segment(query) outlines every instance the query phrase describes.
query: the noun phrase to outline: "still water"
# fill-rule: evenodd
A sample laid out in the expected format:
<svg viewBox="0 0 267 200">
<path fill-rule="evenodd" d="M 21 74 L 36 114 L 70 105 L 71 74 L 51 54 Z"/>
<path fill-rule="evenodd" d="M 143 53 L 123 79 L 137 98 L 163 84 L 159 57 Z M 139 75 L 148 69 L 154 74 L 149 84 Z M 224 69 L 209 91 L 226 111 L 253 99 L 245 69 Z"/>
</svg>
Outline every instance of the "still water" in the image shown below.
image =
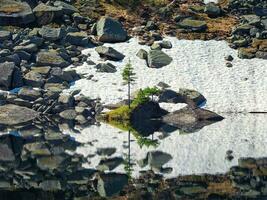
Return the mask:
<svg viewBox="0 0 267 200">
<path fill-rule="evenodd" d="M 85 127 L 71 127 L 70 123 L 49 125 L 31 125 L 9 128 L 3 127 L 1 132 L 0 141 L 0 199 L 93 199 L 99 196 L 114 198 L 121 196 L 136 199 L 233 199 L 249 197 L 258 199 L 263 198 L 267 193 L 267 159 L 263 158 L 267 156 L 267 117 L 263 114 L 233 114 L 224 116 L 225 120 L 205 126 L 200 125 L 189 130 L 163 125 L 146 134 L 133 130 L 128 131 L 119 129 L 107 124 L 95 122 Z"/>
</svg>

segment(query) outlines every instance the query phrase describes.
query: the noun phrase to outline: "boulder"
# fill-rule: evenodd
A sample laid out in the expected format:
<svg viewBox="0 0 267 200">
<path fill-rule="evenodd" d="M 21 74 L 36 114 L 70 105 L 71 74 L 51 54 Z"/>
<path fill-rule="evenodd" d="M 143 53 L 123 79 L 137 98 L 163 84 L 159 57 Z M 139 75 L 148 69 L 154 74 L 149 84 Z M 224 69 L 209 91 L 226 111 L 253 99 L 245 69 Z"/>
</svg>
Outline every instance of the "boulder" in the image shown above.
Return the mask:
<svg viewBox="0 0 267 200">
<path fill-rule="evenodd" d="M 71 32 L 66 35 L 65 42 L 69 43 L 73 45 L 81 46 L 85 46 L 85 47 L 91 44 L 92 45 L 89 41 L 88 36 L 86 32 Z"/>
<path fill-rule="evenodd" d="M 65 160 L 64 157 L 60 156 L 47 156 L 43 157 L 37 158 L 37 165 L 40 169 L 45 170 L 52 170 L 57 169 L 59 168 L 61 163 Z"/>
<path fill-rule="evenodd" d="M 54 4 L 54 6 L 59 7 L 61 7 L 64 14 L 69 15 L 73 15 L 71 14 L 79 12 L 78 9 L 71 5 L 62 1 L 55 1 Z"/>
<path fill-rule="evenodd" d="M 9 31 L 0 31 L 0 41 L 10 40 L 12 37 L 11 32 Z"/>
<path fill-rule="evenodd" d="M 153 152 L 149 152 L 147 158 L 148 156 L 148 164 L 153 168 L 159 169 L 162 168 L 163 165 L 169 162 L 172 158 L 173 157 L 169 154 L 165 153 L 161 151 L 151 151 Z"/>
<path fill-rule="evenodd" d="M 14 47 L 14 51 L 16 52 L 17 51 L 24 51 L 28 53 L 34 53 L 38 51 L 38 48 L 36 44 L 30 44 L 26 45 L 21 45 Z"/>
<path fill-rule="evenodd" d="M 96 154 L 100 156 L 110 156 L 116 152 L 116 148 L 115 148 L 109 147 L 111 148 L 97 148 Z"/>
<path fill-rule="evenodd" d="M 125 174 L 111 173 L 107 173 L 109 174 L 102 174 L 98 177 L 97 186 L 97 190 L 100 196 L 105 197 L 109 197 L 120 192 L 123 188 L 128 182 L 128 176 Z"/>
<path fill-rule="evenodd" d="M 7 26 L 13 25 L 17 25 L 19 26 L 28 24 L 34 21 L 35 19 L 31 7 L 25 2 L 20 2 L 12 0 L 0 0 L 0 26 L 2 26 L 9 25 Z"/>
<path fill-rule="evenodd" d="M 44 79 L 42 75 L 39 73 L 32 71 L 28 72 L 26 75 L 25 73 L 24 80 L 25 85 L 33 87 L 37 87 L 40 88 L 42 87 L 44 83 Z"/>
<path fill-rule="evenodd" d="M 172 43 L 169 41 L 165 40 L 160 43 L 161 47 L 167 49 L 171 49 L 172 47 Z"/>
<path fill-rule="evenodd" d="M 102 17 L 97 23 L 96 27 L 97 33 L 97 35 L 99 39 L 99 41 L 104 42 L 123 42 L 127 40 L 127 33 L 120 22 L 109 17 Z"/>
<path fill-rule="evenodd" d="M 148 63 L 148 67 L 155 68 L 160 68 L 164 66 L 169 65 L 172 61 L 173 59 L 167 55 L 167 54 L 160 50 L 151 50 L 150 52 L 149 50 L 147 62 Z"/>
<path fill-rule="evenodd" d="M 9 104 L 5 104 L 7 105 L 0 106 L 0 124 L 7 125 L 16 125 L 26 123 L 31 121 L 38 117 L 39 113 L 31 109 L 25 107 Z"/>
<path fill-rule="evenodd" d="M 185 29 L 190 30 L 194 32 L 202 32 L 206 30 L 207 28 L 207 23 L 205 21 L 197 20 L 188 19 L 184 19 L 184 20 L 178 23 L 178 26 Z"/>
<path fill-rule="evenodd" d="M 200 93 L 198 91 L 187 89 L 182 88 L 180 89 L 179 90 L 179 95 L 183 98 L 183 102 L 181 103 L 185 103 L 187 104 L 191 107 L 198 107 L 205 103 L 207 101 L 205 97 Z"/>
<path fill-rule="evenodd" d="M 63 35 L 63 30 L 60 28 L 52 28 L 47 26 L 43 26 L 39 31 L 39 33 L 45 40 L 52 41 L 56 41 L 62 39 Z"/>
<path fill-rule="evenodd" d="M 57 51 L 51 50 L 49 51 L 42 51 L 37 54 L 36 59 L 36 64 L 40 66 L 44 66 L 59 67 L 63 68 L 68 66 L 70 64 L 67 61 L 63 59 Z"/>
<path fill-rule="evenodd" d="M 100 63 L 95 66 L 95 67 L 97 70 L 97 72 L 111 73 L 115 73 L 117 71 L 115 66 L 110 63 Z"/>
<path fill-rule="evenodd" d="M 216 3 L 211 2 L 211 3 L 206 4 L 204 11 L 209 17 L 213 17 L 215 18 L 220 16 L 221 15 L 221 11 L 220 7 L 215 4 Z"/>
<path fill-rule="evenodd" d="M 46 25 L 50 23 L 57 17 L 61 16 L 63 13 L 63 7 L 56 7 L 44 4 L 45 3 L 41 3 L 33 9 L 33 12 L 37 20 L 37 23 L 40 25 Z"/>
<path fill-rule="evenodd" d="M 184 103 L 184 100 L 182 96 L 178 93 L 172 90 L 168 89 L 164 89 L 159 96 L 158 102 L 175 103 Z"/>
<path fill-rule="evenodd" d="M 15 64 L 11 62 L 6 62 L 4 63 L 0 63 L 0 75 L 1 73 L 0 82 L 0 88 L 5 89 L 3 90 L 8 90 L 13 88 L 22 86 L 22 80 L 21 73 L 19 68 L 15 66 Z"/>
<path fill-rule="evenodd" d="M 37 90 L 30 87 L 23 87 L 19 90 L 18 95 L 21 99 L 32 101 L 33 101 L 37 99 L 43 95 L 41 94 L 40 90 Z"/>
<path fill-rule="evenodd" d="M 238 57 L 244 59 L 249 59 L 254 58 L 257 51 L 257 49 L 253 48 L 239 48 L 238 51 Z"/>
<path fill-rule="evenodd" d="M 136 56 L 140 58 L 141 59 L 145 59 L 146 60 L 148 56 L 147 50 L 146 52 L 144 49 L 140 49 L 137 53 Z"/>
<path fill-rule="evenodd" d="M 73 109 L 67 109 L 69 110 L 65 110 L 60 113 L 59 112 L 59 116 L 63 118 L 63 119 L 70 120 L 74 120 L 76 118 L 77 114 L 75 110 Z"/>
<path fill-rule="evenodd" d="M 41 182 L 39 186 L 42 190 L 47 191 L 61 191 L 62 189 L 60 181 L 56 180 L 45 180 Z"/>
<path fill-rule="evenodd" d="M 117 167 L 121 164 L 122 164 L 124 160 L 120 157 L 114 157 L 116 158 L 112 158 L 104 159 L 100 160 L 99 165 L 98 163 L 97 169 L 101 171 L 105 171 L 107 170 L 111 171 Z"/>
<path fill-rule="evenodd" d="M 125 56 L 113 48 L 112 47 L 100 46 L 95 48 L 96 52 L 100 55 L 100 57 L 104 58 L 108 60 L 117 61 L 123 60 Z"/>
</svg>

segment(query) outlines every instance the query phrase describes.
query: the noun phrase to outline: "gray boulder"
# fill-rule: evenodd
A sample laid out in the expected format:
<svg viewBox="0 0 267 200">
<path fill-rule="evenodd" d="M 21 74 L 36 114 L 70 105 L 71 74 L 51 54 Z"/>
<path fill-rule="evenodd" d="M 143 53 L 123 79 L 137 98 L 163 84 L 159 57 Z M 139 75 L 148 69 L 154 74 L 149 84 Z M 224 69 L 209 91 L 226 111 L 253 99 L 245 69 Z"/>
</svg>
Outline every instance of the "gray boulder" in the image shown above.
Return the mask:
<svg viewBox="0 0 267 200">
<path fill-rule="evenodd" d="M 59 116 L 63 118 L 64 119 L 70 120 L 74 120 L 76 118 L 77 114 L 75 110 L 76 109 L 67 109 L 69 110 L 65 110 L 60 113 L 59 112 Z"/>
<path fill-rule="evenodd" d="M 61 57 L 59 53 L 53 50 L 49 50 L 51 51 L 42 51 L 38 53 L 36 59 L 37 65 L 42 66 L 60 67 L 63 68 L 68 66 L 69 64 L 68 62 Z"/>
<path fill-rule="evenodd" d="M 17 51 L 24 51 L 30 53 L 34 53 L 38 51 L 38 48 L 36 44 L 30 44 L 21 46 L 20 45 L 15 47 L 14 48 L 15 53 Z"/>
<path fill-rule="evenodd" d="M 164 66 L 169 65 L 172 61 L 173 59 L 167 55 L 167 54 L 160 50 L 151 50 L 148 55 L 147 64 L 148 62 L 148 67 L 155 68 L 160 68 Z"/>
<path fill-rule="evenodd" d="M 113 48 L 112 47 L 100 46 L 95 48 L 96 52 L 100 55 L 100 57 L 104 58 L 108 60 L 117 61 L 123 60 L 125 56 Z"/>
<path fill-rule="evenodd" d="M 0 25 L 2 26 L 9 25 L 7 26 L 14 25 L 23 25 L 28 24 L 34 21 L 35 19 L 31 7 L 25 2 L 20 2 L 12 0 L 0 0 Z"/>
<path fill-rule="evenodd" d="M 26 100 L 33 101 L 37 99 L 43 95 L 41 94 L 40 90 L 37 90 L 30 87 L 24 87 L 20 89 L 18 93 L 18 96 L 22 99 Z"/>
<path fill-rule="evenodd" d="M 21 124 L 32 121 L 33 120 L 39 115 L 39 113 L 33 110 L 28 108 L 10 104 L 7 104 L 3 106 L 0 106 L 0 124 L 7 125 L 14 125 Z"/>
<path fill-rule="evenodd" d="M 40 25 L 46 25 L 50 23 L 57 17 L 61 16 L 63 13 L 63 8 L 61 7 L 56 7 L 44 4 L 45 3 L 41 3 L 33 9 L 33 12 L 36 18 L 37 23 Z"/>
<path fill-rule="evenodd" d="M 114 73 L 117 71 L 115 66 L 110 63 L 100 63 L 95 66 L 95 67 L 97 70 L 97 72 Z"/>
<path fill-rule="evenodd" d="M 65 42 L 67 42 L 73 45 L 82 46 L 88 46 L 90 44 L 89 41 L 88 36 L 86 32 L 71 32 L 66 35 Z"/>
<path fill-rule="evenodd" d="M 12 36 L 11 33 L 12 32 L 6 31 L 0 31 L 0 41 L 9 40 L 10 40 Z"/>
<path fill-rule="evenodd" d="M 55 1 L 54 4 L 54 6 L 59 7 L 61 7 L 64 14 L 69 15 L 74 14 L 72 13 L 77 13 L 78 11 L 78 9 L 71 5 L 62 1 Z"/>
<path fill-rule="evenodd" d="M 144 49 L 140 49 L 137 53 L 136 56 L 140 58 L 141 59 L 145 59 L 146 60 L 148 56 L 147 50 L 146 52 Z"/>
<path fill-rule="evenodd" d="M 148 156 L 148 164 L 152 167 L 158 169 L 162 168 L 163 165 L 169 162 L 172 158 L 173 157 L 169 154 L 159 151 L 151 151 L 153 152 L 149 152 L 147 158 Z"/>
<path fill-rule="evenodd" d="M 63 30 L 60 28 L 52 28 L 47 26 L 43 26 L 39 31 L 39 34 L 45 39 L 49 41 L 55 41 L 60 40 L 63 36 Z"/>
<path fill-rule="evenodd" d="M 33 87 L 38 87 L 38 88 L 42 87 L 44 83 L 44 79 L 42 75 L 40 73 L 32 71 L 28 72 L 26 75 L 25 73 L 24 80 L 25 85 Z"/>
<path fill-rule="evenodd" d="M 96 27 L 97 33 L 97 35 L 99 39 L 99 41 L 104 42 L 123 42 L 127 40 L 127 33 L 120 22 L 109 17 L 102 17 L 97 23 Z"/>
<path fill-rule="evenodd" d="M 197 107 L 201 105 L 207 101 L 205 97 L 200 93 L 198 91 L 187 89 L 182 88 L 180 89 L 179 90 L 179 94 L 182 98 L 183 99 L 183 103 L 185 103 L 189 105 L 191 107 Z"/>
<path fill-rule="evenodd" d="M 11 62 L 0 63 L 0 75 L 1 73 L 0 82 L 0 88 L 5 89 L 3 90 L 8 90 L 13 88 L 22 86 L 22 80 L 21 73 L 19 68 L 15 66 L 15 64 Z"/>
<path fill-rule="evenodd" d="M 221 15 L 221 11 L 220 7 L 215 4 L 216 3 L 210 2 L 212 3 L 208 3 L 205 7 L 204 12 L 210 17 L 219 17 Z"/>
</svg>

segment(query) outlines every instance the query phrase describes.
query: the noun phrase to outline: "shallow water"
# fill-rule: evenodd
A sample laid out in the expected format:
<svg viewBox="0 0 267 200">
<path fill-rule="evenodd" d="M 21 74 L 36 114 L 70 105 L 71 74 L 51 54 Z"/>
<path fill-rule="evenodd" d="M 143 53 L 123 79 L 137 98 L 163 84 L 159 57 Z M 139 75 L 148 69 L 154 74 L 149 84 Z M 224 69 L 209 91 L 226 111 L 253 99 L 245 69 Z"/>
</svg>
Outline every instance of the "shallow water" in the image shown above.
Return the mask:
<svg viewBox="0 0 267 200">
<path fill-rule="evenodd" d="M 126 184 L 129 177 L 133 180 L 138 181 L 145 171 L 151 170 L 155 173 L 161 175 L 165 178 L 179 178 L 185 175 L 207 174 L 212 175 L 224 174 L 229 171 L 231 167 L 239 165 L 238 158 L 247 157 L 259 158 L 267 156 L 266 136 L 267 132 L 267 117 L 263 114 L 251 114 L 245 115 L 226 115 L 224 120 L 191 132 L 187 132 L 166 127 L 146 137 L 142 137 L 136 133 L 125 132 L 106 124 L 95 124 L 82 129 L 67 129 L 66 124 L 55 127 L 44 126 L 37 128 L 33 126 L 29 126 L 13 129 L 3 130 L 0 139 L 0 199 L 17 199 L 17 197 L 31 199 L 71 199 L 84 196 L 93 197 L 100 195 L 107 196 L 118 194 Z M 101 187 L 100 179 L 105 181 L 109 186 Z M 234 158 L 229 160 L 229 154 Z M 191 181 L 188 185 L 194 185 Z M 155 178 L 159 181 L 162 178 Z"/>
</svg>

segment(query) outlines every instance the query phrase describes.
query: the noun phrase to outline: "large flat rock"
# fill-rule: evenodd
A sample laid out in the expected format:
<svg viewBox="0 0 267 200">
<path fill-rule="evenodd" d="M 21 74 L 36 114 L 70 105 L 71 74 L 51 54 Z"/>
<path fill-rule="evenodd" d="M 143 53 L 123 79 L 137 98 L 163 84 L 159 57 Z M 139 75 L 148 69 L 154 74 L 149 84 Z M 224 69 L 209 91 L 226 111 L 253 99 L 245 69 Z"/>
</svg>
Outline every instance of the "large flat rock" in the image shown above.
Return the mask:
<svg viewBox="0 0 267 200">
<path fill-rule="evenodd" d="M 31 121 L 36 118 L 39 114 L 39 113 L 31 109 L 24 107 L 10 104 L 6 104 L 8 105 L 0 106 L 0 124 L 5 125 L 16 125 L 26 123 Z"/>
<path fill-rule="evenodd" d="M 19 2 L 11 0 L 0 0 L 0 25 L 17 25 L 28 24 L 34 21 L 35 19 L 31 7 L 25 2 Z"/>
</svg>

